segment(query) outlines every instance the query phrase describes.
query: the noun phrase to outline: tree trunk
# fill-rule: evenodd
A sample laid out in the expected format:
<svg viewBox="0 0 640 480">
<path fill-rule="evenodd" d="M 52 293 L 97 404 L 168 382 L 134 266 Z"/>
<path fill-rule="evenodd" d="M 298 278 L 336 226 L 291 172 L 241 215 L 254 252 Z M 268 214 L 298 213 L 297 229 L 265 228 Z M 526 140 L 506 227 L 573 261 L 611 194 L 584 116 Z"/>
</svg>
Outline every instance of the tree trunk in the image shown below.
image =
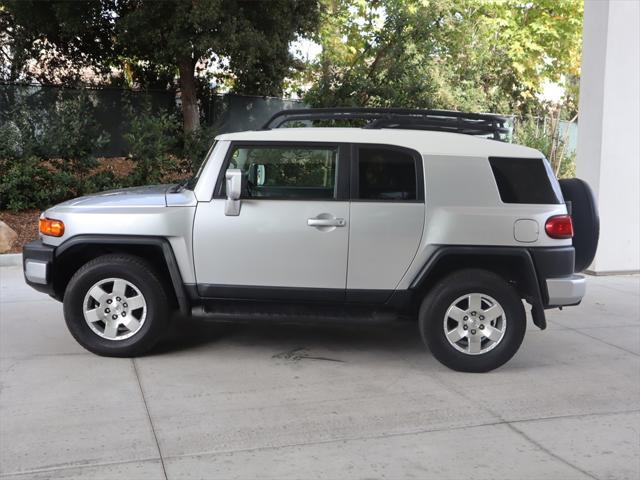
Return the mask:
<svg viewBox="0 0 640 480">
<path fill-rule="evenodd" d="M 195 77 L 195 67 L 194 62 L 190 57 L 180 61 L 178 65 L 179 69 L 179 78 L 181 97 L 183 120 L 183 127 L 184 133 L 189 133 L 197 130 L 200 126 L 199 110 L 197 101 Z"/>
</svg>

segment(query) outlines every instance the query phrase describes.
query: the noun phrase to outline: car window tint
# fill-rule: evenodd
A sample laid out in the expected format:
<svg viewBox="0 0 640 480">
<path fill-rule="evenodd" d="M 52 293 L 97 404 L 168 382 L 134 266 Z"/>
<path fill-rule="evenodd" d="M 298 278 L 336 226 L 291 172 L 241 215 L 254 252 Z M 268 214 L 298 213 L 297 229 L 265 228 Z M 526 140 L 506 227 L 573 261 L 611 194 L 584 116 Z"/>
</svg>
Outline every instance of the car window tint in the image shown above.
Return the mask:
<svg viewBox="0 0 640 480">
<path fill-rule="evenodd" d="M 561 193 L 554 189 L 554 184 L 558 185 L 553 177 L 553 172 L 545 158 L 518 158 L 490 157 L 489 159 L 501 199 L 505 203 L 536 204 L 561 204 Z"/>
<path fill-rule="evenodd" d="M 417 186 L 415 161 L 412 155 L 398 150 L 375 147 L 361 147 L 358 153 L 358 175 L 359 199 L 393 201 L 399 201 L 416 200 L 416 195 Z"/>
</svg>

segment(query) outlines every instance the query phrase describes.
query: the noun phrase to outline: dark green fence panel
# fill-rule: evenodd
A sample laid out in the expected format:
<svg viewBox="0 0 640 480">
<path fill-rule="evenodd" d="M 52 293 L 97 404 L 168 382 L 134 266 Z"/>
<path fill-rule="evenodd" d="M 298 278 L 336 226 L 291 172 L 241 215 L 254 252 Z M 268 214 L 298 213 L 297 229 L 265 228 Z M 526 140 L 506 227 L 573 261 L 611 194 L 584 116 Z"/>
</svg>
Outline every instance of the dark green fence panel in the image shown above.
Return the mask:
<svg viewBox="0 0 640 480">
<path fill-rule="evenodd" d="M 141 108 L 144 102 L 150 101 L 154 111 L 164 111 L 181 117 L 179 99 L 173 92 L 163 91 L 151 91 L 139 92 L 112 88 L 80 89 L 33 85 L 0 84 L 0 124 L 11 121 L 12 112 L 18 104 L 23 104 L 27 107 L 30 117 L 35 123 L 44 127 L 51 111 L 56 108 L 56 104 L 61 101 L 87 92 L 93 106 L 92 114 L 100 126 L 109 136 L 109 143 L 99 151 L 94 153 L 99 156 L 125 156 L 130 148 L 123 136 L 128 127 L 127 108 L 129 104 L 134 111 Z M 275 112 L 289 108 L 299 108 L 303 105 L 300 101 L 267 97 L 242 96 L 232 94 L 212 95 L 200 103 L 203 125 L 214 127 L 216 133 L 226 133 L 246 130 L 259 129 Z"/>
</svg>

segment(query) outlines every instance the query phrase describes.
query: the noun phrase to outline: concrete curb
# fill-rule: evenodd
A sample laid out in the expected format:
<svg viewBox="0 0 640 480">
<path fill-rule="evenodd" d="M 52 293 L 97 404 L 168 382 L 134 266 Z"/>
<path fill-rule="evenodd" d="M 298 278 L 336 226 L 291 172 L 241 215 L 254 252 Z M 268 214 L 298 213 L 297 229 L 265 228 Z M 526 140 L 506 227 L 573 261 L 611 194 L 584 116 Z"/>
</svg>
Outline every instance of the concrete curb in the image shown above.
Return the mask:
<svg viewBox="0 0 640 480">
<path fill-rule="evenodd" d="M 0 254 L 0 267 L 11 266 L 22 266 L 22 253 L 17 253 L 15 254 Z"/>
</svg>

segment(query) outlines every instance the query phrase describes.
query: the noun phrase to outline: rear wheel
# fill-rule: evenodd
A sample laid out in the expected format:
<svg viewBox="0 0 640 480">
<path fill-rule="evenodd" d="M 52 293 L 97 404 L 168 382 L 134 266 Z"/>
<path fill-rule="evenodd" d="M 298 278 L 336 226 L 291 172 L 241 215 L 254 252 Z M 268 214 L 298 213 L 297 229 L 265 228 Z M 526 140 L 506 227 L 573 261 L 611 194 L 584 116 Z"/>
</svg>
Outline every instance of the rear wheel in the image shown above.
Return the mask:
<svg viewBox="0 0 640 480">
<path fill-rule="evenodd" d="M 498 275 L 484 270 L 462 270 L 446 277 L 435 286 L 424 299 L 419 312 L 420 329 L 423 339 L 437 360 L 455 370 L 469 372 L 484 372 L 492 370 L 506 363 L 517 351 L 522 342 L 526 328 L 526 316 L 522 302 L 516 291 Z"/>
<path fill-rule="evenodd" d="M 64 310 L 65 320 L 69 330 L 74 337 L 84 348 L 99 355 L 125 357 L 140 355 L 152 348 L 167 328 L 170 312 L 170 306 L 164 286 L 155 271 L 142 259 L 129 255 L 112 254 L 99 257 L 87 263 L 76 272 L 67 286 L 64 298 Z"/>
</svg>

